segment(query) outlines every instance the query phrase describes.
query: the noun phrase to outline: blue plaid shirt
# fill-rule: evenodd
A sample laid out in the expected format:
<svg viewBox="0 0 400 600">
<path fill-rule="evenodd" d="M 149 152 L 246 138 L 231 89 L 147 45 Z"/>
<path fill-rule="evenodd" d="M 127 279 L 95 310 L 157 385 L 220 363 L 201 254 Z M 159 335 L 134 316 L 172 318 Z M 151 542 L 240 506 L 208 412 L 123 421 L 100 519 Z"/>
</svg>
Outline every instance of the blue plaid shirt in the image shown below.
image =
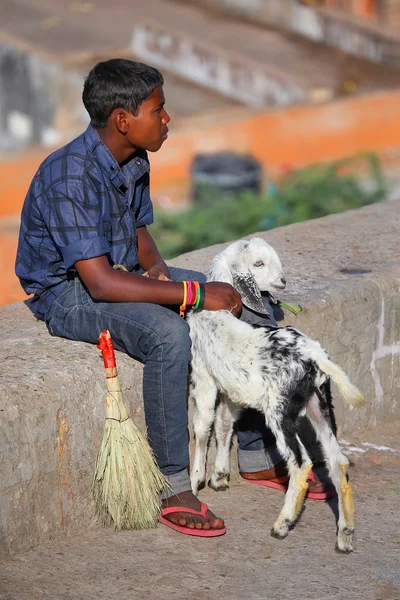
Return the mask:
<svg viewBox="0 0 400 600">
<path fill-rule="evenodd" d="M 51 154 L 41 165 L 30 186 L 23 206 L 16 262 L 16 272 L 26 293 L 35 295 L 27 301 L 38 319 L 45 319 L 46 313 L 54 300 L 64 289 L 70 276 L 77 275 L 73 265 L 78 261 L 108 254 L 111 264 L 123 264 L 130 272 L 139 269 L 136 228 L 153 223 L 153 210 L 149 192 L 149 164 L 145 150 L 138 150 L 133 158 L 122 169 L 101 140 L 96 130 L 90 125 L 84 133 L 64 147 Z"/>
</svg>

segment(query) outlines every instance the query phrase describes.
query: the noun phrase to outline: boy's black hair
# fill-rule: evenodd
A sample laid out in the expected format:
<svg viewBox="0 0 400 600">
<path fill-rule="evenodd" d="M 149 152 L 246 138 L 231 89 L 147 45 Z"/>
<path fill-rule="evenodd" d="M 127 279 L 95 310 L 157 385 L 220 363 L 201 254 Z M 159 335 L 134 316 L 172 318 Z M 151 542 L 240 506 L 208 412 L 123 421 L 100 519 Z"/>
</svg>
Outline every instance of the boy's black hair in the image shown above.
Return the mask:
<svg viewBox="0 0 400 600">
<path fill-rule="evenodd" d="M 95 65 L 89 73 L 85 81 L 82 97 L 83 103 L 90 116 L 92 127 L 101 128 L 105 127 L 112 112 L 117 108 L 121 108 L 136 115 L 142 102 L 148 98 L 156 87 L 164 85 L 163 77 L 157 69 L 139 62 L 119 58 L 100 62 Z"/>
</svg>

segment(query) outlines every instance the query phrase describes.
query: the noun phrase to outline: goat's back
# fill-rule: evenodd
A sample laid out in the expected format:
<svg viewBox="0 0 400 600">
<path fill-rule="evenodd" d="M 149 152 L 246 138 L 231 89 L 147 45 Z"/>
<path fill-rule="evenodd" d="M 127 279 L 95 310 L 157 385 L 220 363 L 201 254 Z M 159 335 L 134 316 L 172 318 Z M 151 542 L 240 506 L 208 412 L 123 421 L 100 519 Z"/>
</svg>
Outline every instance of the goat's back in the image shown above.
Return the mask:
<svg viewBox="0 0 400 600">
<path fill-rule="evenodd" d="M 205 371 L 212 377 L 218 389 L 229 395 L 232 401 L 261 409 L 267 397 L 271 398 L 291 394 L 299 382 L 311 371 L 314 377 L 320 370 L 306 351 L 311 344 L 310 350 L 315 352 L 319 348 L 326 355 L 318 343 L 311 340 L 293 328 L 278 328 L 270 326 L 254 326 L 238 320 L 226 311 L 203 311 L 202 313 L 194 314 L 188 318 L 192 340 L 192 361 L 193 377 L 196 378 L 196 372 Z M 321 372 L 321 382 L 325 379 Z"/>
</svg>

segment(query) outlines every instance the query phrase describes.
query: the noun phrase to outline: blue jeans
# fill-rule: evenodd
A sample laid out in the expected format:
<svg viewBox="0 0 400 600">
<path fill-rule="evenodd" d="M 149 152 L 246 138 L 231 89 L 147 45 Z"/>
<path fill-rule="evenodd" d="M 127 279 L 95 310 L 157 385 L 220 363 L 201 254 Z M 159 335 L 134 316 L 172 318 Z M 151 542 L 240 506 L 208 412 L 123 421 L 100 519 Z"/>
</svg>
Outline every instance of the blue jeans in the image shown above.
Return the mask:
<svg viewBox="0 0 400 600">
<path fill-rule="evenodd" d="M 96 343 L 102 330 L 109 329 L 115 348 L 144 363 L 143 378 L 143 397 L 148 437 L 160 468 L 172 485 L 175 493 L 190 489 L 190 482 L 187 470 L 189 463 L 187 428 L 188 424 L 187 407 L 187 384 L 191 345 L 188 324 L 173 308 L 142 302 L 114 303 L 93 301 L 78 277 L 75 277 L 54 301 L 46 316 L 46 324 L 50 334 L 74 340 Z M 191 280 L 205 281 L 204 274 L 182 269 L 170 268 L 171 277 L 174 281 Z"/>
<path fill-rule="evenodd" d="M 160 468 L 171 484 L 172 489 L 164 497 L 191 489 L 188 472 L 189 460 L 187 430 L 188 423 L 187 408 L 187 389 L 190 354 L 190 342 L 189 327 L 174 308 L 141 302 L 115 303 L 93 301 L 78 277 L 73 279 L 55 300 L 46 316 L 46 324 L 51 335 L 97 344 L 99 335 L 105 328 L 110 331 L 115 347 L 143 363 L 143 397 L 148 437 Z M 269 468 L 281 460 L 275 446 L 275 440 L 270 430 L 266 428 L 263 416 L 256 411 L 246 411 L 239 423 L 239 466 L 241 471 L 253 472 Z M 205 281 L 205 276 L 198 272 L 170 267 L 171 279 L 175 281 L 190 280 Z M 268 319 L 255 315 L 244 309 L 241 319 L 250 322 L 268 323 Z"/>
</svg>

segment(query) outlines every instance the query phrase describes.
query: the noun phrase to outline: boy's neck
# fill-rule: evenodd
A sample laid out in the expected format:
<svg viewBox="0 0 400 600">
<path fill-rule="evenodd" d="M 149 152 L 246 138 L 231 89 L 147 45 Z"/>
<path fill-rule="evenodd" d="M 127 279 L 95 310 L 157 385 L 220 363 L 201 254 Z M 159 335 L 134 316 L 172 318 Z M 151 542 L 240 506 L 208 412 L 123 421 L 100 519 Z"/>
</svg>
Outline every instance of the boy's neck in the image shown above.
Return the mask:
<svg viewBox="0 0 400 600">
<path fill-rule="evenodd" d="M 116 134 L 107 127 L 100 129 L 96 129 L 102 141 L 116 160 L 120 166 L 126 163 L 136 154 L 137 148 L 127 147 L 129 146 L 125 146 L 120 142 L 125 139 L 118 133 Z"/>
</svg>

